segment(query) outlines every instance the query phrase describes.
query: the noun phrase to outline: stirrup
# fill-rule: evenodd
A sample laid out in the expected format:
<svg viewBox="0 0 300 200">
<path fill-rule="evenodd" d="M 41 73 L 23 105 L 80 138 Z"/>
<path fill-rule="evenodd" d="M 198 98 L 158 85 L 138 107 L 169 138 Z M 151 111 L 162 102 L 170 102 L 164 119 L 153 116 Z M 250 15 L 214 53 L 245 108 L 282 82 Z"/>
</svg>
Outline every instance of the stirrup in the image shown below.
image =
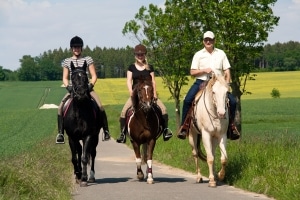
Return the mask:
<svg viewBox="0 0 300 200">
<path fill-rule="evenodd" d="M 126 135 L 122 132 L 120 136 L 116 141 L 118 143 L 126 143 Z"/>
<path fill-rule="evenodd" d="M 188 130 L 185 130 L 183 127 L 182 125 L 177 135 L 178 138 L 183 140 L 186 139 L 188 132 Z"/>
<path fill-rule="evenodd" d="M 64 144 L 65 143 L 64 140 L 64 135 L 60 133 L 59 133 L 56 138 L 56 144 Z"/>
<path fill-rule="evenodd" d="M 163 132 L 163 137 L 164 141 L 168 141 L 173 135 L 172 131 L 168 128 L 165 128 Z"/>
<path fill-rule="evenodd" d="M 102 141 L 107 141 L 111 139 L 109 138 L 111 138 L 108 130 L 104 130 L 103 132 L 103 136 Z"/>
<path fill-rule="evenodd" d="M 234 124 L 231 124 L 228 128 L 227 135 L 230 140 L 236 140 L 240 138 L 240 134 L 237 128 Z"/>
</svg>

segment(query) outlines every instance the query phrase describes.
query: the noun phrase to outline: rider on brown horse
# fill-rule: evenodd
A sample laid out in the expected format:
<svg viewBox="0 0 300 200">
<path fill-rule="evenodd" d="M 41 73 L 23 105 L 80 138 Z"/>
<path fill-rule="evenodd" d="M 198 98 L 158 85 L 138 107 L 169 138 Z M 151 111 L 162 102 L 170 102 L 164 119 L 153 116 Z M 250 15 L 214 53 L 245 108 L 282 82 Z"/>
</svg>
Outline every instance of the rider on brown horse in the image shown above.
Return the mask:
<svg viewBox="0 0 300 200">
<path fill-rule="evenodd" d="M 137 83 L 137 79 L 141 76 L 151 76 L 154 90 L 154 96 L 157 100 L 157 106 L 158 105 L 162 112 L 162 117 L 164 122 L 163 127 L 163 135 L 164 141 L 166 141 L 170 139 L 173 135 L 169 128 L 168 127 L 168 117 L 167 110 L 164 104 L 158 99 L 157 99 L 155 78 L 153 66 L 147 63 L 146 56 L 147 50 L 145 46 L 141 44 L 140 44 L 136 46 L 135 45 L 134 53 L 136 62 L 130 65 L 129 66 L 127 72 L 127 87 L 129 91 L 130 96 L 124 106 L 121 113 L 120 120 L 121 132 L 120 136 L 117 140 L 118 143 L 125 143 L 126 141 L 126 133 L 124 133 L 124 129 L 126 122 L 125 116 L 127 111 L 132 105 L 131 98 L 133 90 L 133 86 Z"/>
</svg>

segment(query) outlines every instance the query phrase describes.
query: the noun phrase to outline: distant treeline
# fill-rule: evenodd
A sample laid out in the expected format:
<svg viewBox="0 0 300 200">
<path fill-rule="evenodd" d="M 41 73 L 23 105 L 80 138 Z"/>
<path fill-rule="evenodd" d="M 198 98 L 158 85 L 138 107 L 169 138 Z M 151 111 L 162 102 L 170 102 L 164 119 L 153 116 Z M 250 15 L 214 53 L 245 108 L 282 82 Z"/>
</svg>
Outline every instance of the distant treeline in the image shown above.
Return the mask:
<svg viewBox="0 0 300 200">
<path fill-rule="evenodd" d="M 60 49 L 49 50 L 38 56 L 34 57 L 30 55 L 24 55 L 20 60 L 20 68 L 14 71 L 6 69 L 2 66 L 0 66 L 0 81 L 37 81 L 60 80 L 62 79 L 62 69 L 61 64 L 64 59 L 71 56 L 71 53 L 69 49 Z M 83 55 L 89 55 L 94 59 L 94 63 L 96 67 L 98 78 L 112 78 L 125 77 L 128 65 L 134 61 L 133 49 L 129 47 L 123 48 L 102 48 L 98 47 L 91 49 L 87 46 L 83 50 Z M 300 70 L 300 43 L 298 42 L 291 41 L 286 43 L 276 43 L 273 45 L 268 44 L 265 46 L 261 56 L 254 61 L 255 68 L 258 71 L 291 71 Z"/>
</svg>

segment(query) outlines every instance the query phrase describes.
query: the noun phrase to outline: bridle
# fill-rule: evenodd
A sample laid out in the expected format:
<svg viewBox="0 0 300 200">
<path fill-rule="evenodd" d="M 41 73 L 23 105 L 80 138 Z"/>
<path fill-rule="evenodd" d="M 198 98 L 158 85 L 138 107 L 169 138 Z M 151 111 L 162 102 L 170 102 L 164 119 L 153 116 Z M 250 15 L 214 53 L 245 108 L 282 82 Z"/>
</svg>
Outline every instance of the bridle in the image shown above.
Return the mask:
<svg viewBox="0 0 300 200">
<path fill-rule="evenodd" d="M 71 74 L 72 79 L 73 91 L 73 97 L 80 97 L 83 95 L 78 92 L 79 91 L 83 91 L 88 90 L 88 80 L 87 76 L 86 71 L 85 71 L 81 69 L 76 69 L 72 71 L 72 76 Z M 82 80 L 80 83 L 75 85 L 73 80 L 73 76 L 80 76 L 78 77 L 86 76 L 86 81 L 82 82 Z"/>
<path fill-rule="evenodd" d="M 144 85 L 141 89 L 139 87 L 137 90 L 137 94 L 139 102 L 139 109 L 143 109 L 141 110 L 145 111 L 149 110 L 152 106 L 154 102 L 154 98 L 151 98 L 150 101 L 143 101 L 143 95 L 141 94 L 142 90 L 145 90 L 145 94 L 147 99 L 149 99 L 149 96 L 154 94 L 150 94 L 149 88 L 152 87 L 148 85 Z"/>
</svg>

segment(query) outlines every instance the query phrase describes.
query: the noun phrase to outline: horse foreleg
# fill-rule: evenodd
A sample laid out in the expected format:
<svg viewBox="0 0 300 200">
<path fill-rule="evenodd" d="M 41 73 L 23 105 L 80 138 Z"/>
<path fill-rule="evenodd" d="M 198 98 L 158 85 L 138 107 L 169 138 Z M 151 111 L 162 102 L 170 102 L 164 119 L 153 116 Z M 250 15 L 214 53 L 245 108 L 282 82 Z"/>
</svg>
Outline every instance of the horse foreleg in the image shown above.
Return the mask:
<svg viewBox="0 0 300 200">
<path fill-rule="evenodd" d="M 137 179 L 140 181 L 144 179 L 144 174 L 141 167 L 142 163 L 140 148 L 140 145 L 136 144 L 138 143 L 132 142 L 132 144 L 135 154 L 136 158 L 137 172 Z"/>
<path fill-rule="evenodd" d="M 219 145 L 221 152 L 221 169 L 218 173 L 218 179 L 219 181 L 223 181 L 225 177 L 225 169 L 227 164 L 227 160 L 226 143 L 226 139 L 227 138 L 223 137 L 220 142 Z"/>
<path fill-rule="evenodd" d="M 78 159 L 77 154 L 78 156 L 78 152 L 77 148 L 78 148 L 73 140 L 69 137 L 69 145 L 71 152 L 71 161 L 73 165 L 75 177 L 76 183 L 79 183 L 81 179 L 81 170 L 78 165 L 79 160 Z"/>
<path fill-rule="evenodd" d="M 90 151 L 89 146 L 90 148 L 90 144 L 91 138 L 89 135 L 83 142 L 83 146 L 82 161 L 82 176 L 80 186 L 82 187 L 86 187 L 87 185 L 88 176 L 87 173 L 87 165 L 89 161 Z"/>
<path fill-rule="evenodd" d="M 153 184 L 154 180 L 153 180 L 152 165 L 152 160 L 147 160 L 147 183 L 149 184 Z"/>
<path fill-rule="evenodd" d="M 153 184 L 154 180 L 153 180 L 152 163 L 152 158 L 154 149 L 156 144 L 156 140 L 154 139 L 152 139 L 147 145 L 147 153 L 146 151 L 147 159 L 147 183 L 149 184 Z"/>
<path fill-rule="evenodd" d="M 95 176 L 95 168 L 94 170 L 95 162 L 95 158 L 97 153 L 96 148 L 98 144 L 99 139 L 98 135 L 94 138 L 93 138 L 91 142 L 93 143 L 91 149 L 91 167 L 90 174 L 88 182 L 94 183 L 96 181 Z"/>
<path fill-rule="evenodd" d="M 208 133 L 204 131 L 202 131 L 202 137 L 204 146 L 207 156 L 207 162 L 209 170 L 209 187 L 216 187 L 216 183 L 214 175 L 214 156 L 213 151 L 214 153 L 212 142 L 212 140 Z"/>
<path fill-rule="evenodd" d="M 94 149 L 96 148 L 92 149 L 91 154 L 91 167 L 90 174 L 88 182 L 93 183 L 96 181 L 95 176 L 95 172 L 94 168 L 95 162 L 96 153 L 96 149 Z"/>
<path fill-rule="evenodd" d="M 137 172 L 137 178 L 140 182 L 141 181 L 144 179 L 144 174 L 141 167 L 141 161 L 142 163 L 141 158 L 136 158 Z"/>
</svg>

